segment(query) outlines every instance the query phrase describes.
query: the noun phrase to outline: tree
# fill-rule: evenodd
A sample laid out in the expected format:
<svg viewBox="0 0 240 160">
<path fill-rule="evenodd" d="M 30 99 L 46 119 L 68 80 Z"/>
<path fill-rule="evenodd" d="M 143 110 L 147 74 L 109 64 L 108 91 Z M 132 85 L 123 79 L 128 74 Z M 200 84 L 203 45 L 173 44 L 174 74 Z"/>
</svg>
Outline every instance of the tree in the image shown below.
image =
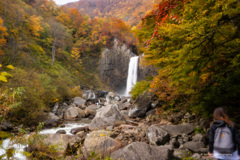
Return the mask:
<svg viewBox="0 0 240 160">
<path fill-rule="evenodd" d="M 63 48 L 65 45 L 65 40 L 67 40 L 69 36 L 67 32 L 66 33 L 66 28 L 60 23 L 59 23 L 53 19 L 50 19 L 49 22 L 50 28 L 50 32 L 53 39 L 52 42 L 52 61 L 51 65 L 53 66 L 55 59 L 56 51 L 58 47 Z"/>
<path fill-rule="evenodd" d="M 195 105 L 203 105 L 208 107 L 212 107 L 220 105 L 230 105 L 235 106 L 240 105 L 240 101 L 236 97 L 239 93 L 240 84 L 238 80 L 239 71 L 236 69 L 240 67 L 240 41 L 239 37 L 240 15 L 240 4 L 238 0 L 220 0 L 206 1 L 203 5 L 201 0 L 180 1 L 172 0 L 163 0 L 155 9 L 144 17 L 138 33 L 139 41 L 145 45 L 144 54 L 149 63 L 161 68 L 158 75 L 155 80 L 157 81 L 164 77 L 168 77 L 170 86 L 177 89 L 174 93 L 188 100 L 194 101 Z M 224 93 L 229 93 L 226 97 Z M 157 89 L 160 93 L 162 91 Z M 159 84 L 152 82 L 156 85 Z"/>
</svg>

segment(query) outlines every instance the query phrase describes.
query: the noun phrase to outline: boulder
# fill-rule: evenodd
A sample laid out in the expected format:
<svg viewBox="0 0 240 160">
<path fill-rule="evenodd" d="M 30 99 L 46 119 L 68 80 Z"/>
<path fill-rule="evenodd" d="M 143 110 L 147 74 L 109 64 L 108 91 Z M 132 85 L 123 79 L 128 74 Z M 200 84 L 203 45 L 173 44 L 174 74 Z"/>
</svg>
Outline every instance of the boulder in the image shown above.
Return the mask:
<svg viewBox="0 0 240 160">
<path fill-rule="evenodd" d="M 60 103 L 56 102 L 53 108 L 52 112 L 55 114 L 56 114 L 59 108 L 59 104 Z"/>
<path fill-rule="evenodd" d="M 176 159 L 177 158 L 181 159 L 185 157 L 189 157 L 190 156 L 189 152 L 188 152 L 185 150 L 179 149 L 175 149 L 173 153 L 173 155 Z"/>
<path fill-rule="evenodd" d="M 93 110 L 86 108 L 84 111 L 86 117 L 93 116 L 97 115 L 96 114 L 96 112 L 97 111 Z"/>
<path fill-rule="evenodd" d="M 203 141 L 205 141 L 205 136 L 203 134 L 199 133 L 195 135 L 192 137 L 192 138 L 194 142 Z"/>
<path fill-rule="evenodd" d="M 82 148 L 82 151 L 85 156 L 85 157 L 89 157 L 89 155 L 91 156 L 93 152 L 99 155 L 101 155 L 102 158 L 121 148 L 121 143 L 116 140 L 115 140 L 110 137 L 111 133 L 110 131 L 104 131 L 98 130 L 100 131 L 94 131 L 92 132 L 85 138 L 84 145 Z"/>
<path fill-rule="evenodd" d="M 64 119 L 71 120 L 75 120 L 73 119 L 85 117 L 85 115 L 84 111 L 77 107 L 72 106 L 68 108 L 64 113 Z"/>
<path fill-rule="evenodd" d="M 161 128 L 170 134 L 170 136 L 174 136 L 178 135 L 187 134 L 185 135 L 192 133 L 194 130 L 194 126 L 191 124 L 182 124 L 178 125 L 164 125 L 160 126 Z"/>
<path fill-rule="evenodd" d="M 62 134 L 66 134 L 66 131 L 64 130 L 59 130 L 55 133 Z"/>
<path fill-rule="evenodd" d="M 162 145 L 166 144 L 169 140 L 170 139 L 170 135 L 164 130 L 158 126 L 157 125 L 153 125 L 149 127 L 147 131 L 147 136 L 149 140 L 152 144 L 158 145 Z"/>
<path fill-rule="evenodd" d="M 88 126 L 83 126 L 85 127 L 80 127 L 71 129 L 70 133 L 75 134 L 76 134 L 81 131 L 85 131 L 85 132 L 89 131 L 89 130 Z"/>
<path fill-rule="evenodd" d="M 73 103 L 77 105 L 75 106 L 79 106 L 80 107 L 86 103 L 86 99 L 85 101 L 84 99 L 80 97 L 77 97 L 73 98 Z"/>
<path fill-rule="evenodd" d="M 95 111 L 101 108 L 99 105 L 93 104 L 91 105 L 89 105 L 86 109 L 94 110 Z"/>
<path fill-rule="evenodd" d="M 187 148 L 192 151 L 195 152 L 200 152 L 201 150 L 199 149 L 204 148 L 204 143 L 199 141 L 197 142 L 191 141 L 183 144 L 183 148 Z"/>
<path fill-rule="evenodd" d="M 171 152 L 168 148 L 161 146 L 156 146 L 150 145 L 146 143 L 142 142 L 133 142 L 125 147 L 116 151 L 112 153 L 110 157 L 114 160 L 119 160 L 117 159 L 126 160 L 166 160 L 171 160 L 172 156 L 172 150 Z"/>
<path fill-rule="evenodd" d="M 119 110 L 117 105 L 107 105 L 107 106 L 98 110 L 97 111 L 95 118 L 92 121 L 89 126 L 89 129 L 92 130 L 103 129 L 107 127 L 108 126 L 115 126 L 113 125 L 121 124 L 125 123 L 125 119 L 121 114 Z"/>
<path fill-rule="evenodd" d="M 82 96 L 84 98 L 87 100 L 96 100 L 97 98 L 97 97 L 93 90 L 84 90 Z"/>
<path fill-rule="evenodd" d="M 109 92 L 106 97 L 106 105 L 113 104 L 119 103 L 118 102 L 122 99 L 118 96 L 120 95 L 115 94 L 117 93 Z"/>
<path fill-rule="evenodd" d="M 145 115 L 147 111 L 151 106 L 151 102 L 153 99 L 153 93 L 151 93 L 147 91 L 144 92 L 136 98 L 136 99 L 132 107 L 130 108 L 129 113 L 129 117 L 132 118 L 138 117 L 145 116 Z"/>
<path fill-rule="evenodd" d="M 40 136 L 43 138 L 39 138 L 39 136 L 34 133 L 33 133 L 29 135 L 29 138 L 33 140 L 35 143 L 30 144 L 27 149 L 29 152 L 34 151 L 46 152 L 50 158 L 55 158 L 58 156 L 64 156 L 66 152 L 68 149 L 69 148 L 73 149 L 75 145 L 76 144 L 80 143 L 81 139 L 82 140 L 79 136 L 75 136 L 63 134 L 44 134 Z M 57 150 L 53 149 L 55 145 L 55 148 L 57 145 Z"/>
<path fill-rule="evenodd" d="M 106 97 L 109 92 L 107 91 L 106 91 L 101 90 L 97 91 L 97 97 L 100 98 L 106 98 Z"/>
<path fill-rule="evenodd" d="M 54 113 L 50 112 L 47 112 L 49 113 L 45 113 L 44 116 L 44 121 L 43 121 L 45 126 L 50 127 L 56 127 L 58 125 L 59 121 L 60 120 L 58 116 L 57 117 Z"/>
</svg>

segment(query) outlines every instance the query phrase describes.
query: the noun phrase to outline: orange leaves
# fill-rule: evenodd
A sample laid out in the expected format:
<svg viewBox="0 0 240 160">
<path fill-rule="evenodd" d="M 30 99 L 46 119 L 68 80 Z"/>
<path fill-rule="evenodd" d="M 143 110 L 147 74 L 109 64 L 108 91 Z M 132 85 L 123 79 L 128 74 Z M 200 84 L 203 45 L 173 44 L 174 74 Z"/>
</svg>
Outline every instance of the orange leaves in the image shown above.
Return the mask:
<svg viewBox="0 0 240 160">
<path fill-rule="evenodd" d="M 33 36 L 39 37 L 39 32 L 43 30 L 43 28 L 41 26 L 40 21 L 40 17 L 36 17 L 35 15 L 31 16 L 30 16 L 26 22 L 27 24 L 27 26 L 29 30 Z"/>
<path fill-rule="evenodd" d="M 6 27 L 3 26 L 3 21 L 1 17 L 0 16 L 0 55 L 3 55 L 4 53 L 2 49 L 1 48 L 2 47 L 5 45 L 6 41 L 5 37 L 9 36 L 8 35 Z"/>
</svg>

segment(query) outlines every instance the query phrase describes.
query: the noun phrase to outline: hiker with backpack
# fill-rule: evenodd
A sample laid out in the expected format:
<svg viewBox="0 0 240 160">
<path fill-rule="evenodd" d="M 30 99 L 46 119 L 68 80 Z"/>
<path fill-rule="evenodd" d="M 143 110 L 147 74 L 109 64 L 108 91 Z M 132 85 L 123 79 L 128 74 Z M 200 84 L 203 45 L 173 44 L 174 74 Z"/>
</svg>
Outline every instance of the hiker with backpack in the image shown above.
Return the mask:
<svg viewBox="0 0 240 160">
<path fill-rule="evenodd" d="M 225 113 L 223 108 L 217 108 L 214 110 L 213 117 L 213 121 L 211 124 L 209 136 L 209 151 L 208 153 L 210 157 L 213 157 L 218 159 L 219 160 L 239 160 L 240 148 L 240 139 L 238 131 L 236 126 L 229 118 L 226 113 Z"/>
</svg>

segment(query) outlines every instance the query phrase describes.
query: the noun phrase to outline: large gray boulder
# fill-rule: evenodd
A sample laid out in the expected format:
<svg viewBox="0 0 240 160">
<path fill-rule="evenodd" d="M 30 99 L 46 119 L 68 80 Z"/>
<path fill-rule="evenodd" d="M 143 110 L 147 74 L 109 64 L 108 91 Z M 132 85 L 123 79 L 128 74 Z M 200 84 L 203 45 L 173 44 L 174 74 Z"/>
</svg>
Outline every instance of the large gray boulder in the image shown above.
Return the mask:
<svg viewBox="0 0 240 160">
<path fill-rule="evenodd" d="M 64 119 L 69 120 L 73 120 L 77 118 L 81 118 L 85 117 L 85 115 L 84 111 L 77 107 L 73 106 L 69 107 L 64 113 Z"/>
<path fill-rule="evenodd" d="M 111 158 L 114 160 L 171 160 L 172 156 L 172 151 L 171 151 L 167 148 L 163 146 L 156 146 L 150 145 L 146 143 L 142 142 L 134 142 L 121 149 L 120 149 L 116 151 L 111 154 Z"/>
<path fill-rule="evenodd" d="M 149 127 L 147 131 L 147 136 L 149 140 L 152 144 L 159 145 L 163 145 L 167 143 L 170 139 L 170 135 L 164 130 L 158 126 L 157 125 L 153 125 Z"/>
<path fill-rule="evenodd" d="M 129 115 L 127 115 L 131 118 L 140 117 L 145 115 L 147 111 L 151 106 L 151 102 L 153 101 L 153 93 L 151 93 L 147 91 L 144 92 L 140 95 L 138 96 L 133 105 L 130 109 L 129 111 Z"/>
<path fill-rule="evenodd" d="M 204 147 L 205 147 L 203 142 L 199 141 L 198 142 L 190 141 L 191 142 L 187 142 L 183 144 L 183 148 L 187 148 L 192 151 L 195 152 L 201 152 Z"/>
<path fill-rule="evenodd" d="M 173 136 L 185 134 L 187 135 L 193 132 L 195 127 L 191 124 L 190 124 L 186 123 L 188 124 L 173 125 L 163 125 L 159 127 L 161 128 L 170 134 L 170 136 Z"/>
<path fill-rule="evenodd" d="M 58 116 L 57 116 L 53 113 L 51 112 L 47 112 L 49 113 L 45 113 L 44 117 L 44 121 L 43 121 L 45 126 L 52 127 L 56 127 L 58 124 L 60 120 Z"/>
<path fill-rule="evenodd" d="M 96 115 L 90 124 L 89 127 L 90 130 L 104 129 L 105 128 L 108 126 L 113 126 L 118 124 L 122 124 L 125 123 L 125 119 L 121 114 L 119 110 L 117 105 L 107 105 L 107 106 L 102 108 L 98 110 L 97 111 Z"/>
<path fill-rule="evenodd" d="M 112 133 L 109 131 L 103 131 L 99 130 L 101 131 L 94 131 L 87 135 L 86 139 L 85 137 L 84 145 L 82 149 L 83 154 L 84 152 L 85 157 L 89 157 L 90 154 L 90 157 L 93 152 L 94 152 L 99 155 L 101 155 L 102 158 L 109 155 L 113 152 L 121 148 L 121 143 L 116 140 L 112 139 L 110 136 Z"/>
<path fill-rule="evenodd" d="M 115 94 L 117 93 L 109 92 L 106 97 L 106 105 L 112 104 L 116 104 L 122 99 L 118 96 L 120 95 Z"/>
<path fill-rule="evenodd" d="M 81 106 L 85 104 L 86 102 L 87 101 L 80 97 L 76 97 L 74 98 L 73 99 L 73 103 L 77 105 L 75 106 Z"/>
</svg>

